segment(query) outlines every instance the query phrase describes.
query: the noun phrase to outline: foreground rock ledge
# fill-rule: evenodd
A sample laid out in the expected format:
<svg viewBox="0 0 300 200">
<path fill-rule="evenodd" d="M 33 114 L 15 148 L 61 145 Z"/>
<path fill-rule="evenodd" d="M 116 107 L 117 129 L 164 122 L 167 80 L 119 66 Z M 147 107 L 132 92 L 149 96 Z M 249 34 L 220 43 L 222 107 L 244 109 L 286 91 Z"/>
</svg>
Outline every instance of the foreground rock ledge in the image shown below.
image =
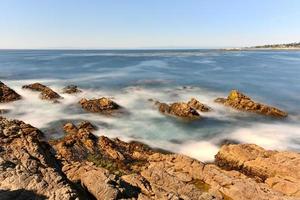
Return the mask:
<svg viewBox="0 0 300 200">
<path fill-rule="evenodd" d="M 20 121 L 14 120 L 11 121 L 4 118 L 0 117 L 0 192 L 0 199 L 7 199 L 12 195 L 12 199 L 34 199 L 39 197 L 41 199 L 74 199 L 78 197 L 77 193 L 68 183 L 67 179 L 64 178 L 64 175 L 59 173 L 58 163 L 55 158 L 50 152 L 50 146 L 46 143 L 41 141 L 42 133 L 37 129 Z M 2 191 L 7 191 L 3 193 Z"/>
<path fill-rule="evenodd" d="M 25 85 L 21 88 L 25 89 L 29 89 L 33 91 L 37 91 L 42 93 L 40 93 L 40 98 L 44 100 L 57 100 L 62 98 L 61 96 L 50 88 L 42 84 L 38 83 L 32 83 L 34 84 Z"/>
<path fill-rule="evenodd" d="M 227 169 L 232 170 L 238 170 L 247 175 L 254 178 L 260 182 L 266 183 L 269 187 L 275 190 L 283 193 L 287 195 L 295 196 L 300 198 L 300 154 L 295 152 L 287 152 L 268 151 L 256 145 L 233 145 L 223 146 L 220 150 L 216 156 L 216 163 L 220 166 Z"/>
<path fill-rule="evenodd" d="M 255 102 L 249 97 L 236 90 L 232 90 L 228 96 L 227 98 L 216 98 L 215 102 L 223 104 L 227 106 L 229 106 L 242 111 L 253 112 L 264 115 L 269 116 L 280 118 L 288 117 L 288 113 L 282 111 L 277 108 L 263 104 Z"/>
<path fill-rule="evenodd" d="M 6 103 L 18 100 L 22 99 L 21 98 L 21 96 L 13 90 L 7 86 L 2 82 L 0 80 L 0 103 Z"/>
<path fill-rule="evenodd" d="M 298 199 L 298 190 L 290 191 L 291 185 L 287 187 L 276 187 L 277 184 L 270 184 L 265 177 L 272 178 L 275 172 L 277 179 L 284 181 L 289 176 L 288 183 L 292 180 L 296 183 L 299 179 L 298 168 L 299 154 L 291 152 L 283 152 L 267 151 L 259 147 L 251 145 L 233 145 L 223 146 L 216 158 L 216 164 L 206 164 L 182 155 L 161 153 L 137 142 L 126 143 L 118 139 L 110 139 L 106 137 L 96 137 L 90 132 L 95 129 L 90 123 L 86 122 L 76 125 L 69 123 L 64 126 L 66 134 L 64 138 L 50 142 L 56 153 L 55 157 L 48 143 L 41 141 L 42 132 L 32 126 L 16 120 L 11 121 L 0 117 L 0 190 L 5 192 L 0 193 L 1 200 L 10 192 L 19 190 L 30 191 L 35 195 L 51 199 L 90 199 L 90 195 L 99 200 L 112 199 L 137 199 L 141 200 L 156 199 L 201 199 L 206 200 L 211 199 L 242 199 L 269 200 Z M 86 190 L 85 196 L 79 196 L 80 190 L 73 185 L 82 185 Z M 259 163 L 244 164 L 255 159 Z M 243 166 L 251 166 L 251 170 L 244 170 Z M 261 173 L 254 173 L 257 169 Z M 279 180 L 274 178 L 273 183 Z"/>
</svg>

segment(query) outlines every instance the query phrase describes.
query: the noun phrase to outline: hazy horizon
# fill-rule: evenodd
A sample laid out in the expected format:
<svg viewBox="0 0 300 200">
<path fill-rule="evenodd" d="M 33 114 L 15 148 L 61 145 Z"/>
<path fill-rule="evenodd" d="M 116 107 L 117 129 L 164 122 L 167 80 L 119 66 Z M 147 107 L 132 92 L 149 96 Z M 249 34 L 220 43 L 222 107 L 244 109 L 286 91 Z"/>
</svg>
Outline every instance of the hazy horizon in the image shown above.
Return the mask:
<svg viewBox="0 0 300 200">
<path fill-rule="evenodd" d="M 174 0 L 143 2 L 135 0 L 129 0 L 120 2 L 115 0 L 109 1 L 100 1 L 92 0 L 88 2 L 81 0 L 75 2 L 70 0 L 61 1 L 55 0 L 46 0 L 42 1 L 32 0 L 24 1 L 20 0 L 0 1 L 0 49 L 205 49 L 239 47 L 252 46 L 270 44 L 300 42 L 299 12 L 300 2 L 295 0 L 267 0 L 263 1 L 255 0 L 246 2 L 235 0 L 221 1 L 215 0 L 209 1 L 190 0 L 184 1 Z"/>
</svg>

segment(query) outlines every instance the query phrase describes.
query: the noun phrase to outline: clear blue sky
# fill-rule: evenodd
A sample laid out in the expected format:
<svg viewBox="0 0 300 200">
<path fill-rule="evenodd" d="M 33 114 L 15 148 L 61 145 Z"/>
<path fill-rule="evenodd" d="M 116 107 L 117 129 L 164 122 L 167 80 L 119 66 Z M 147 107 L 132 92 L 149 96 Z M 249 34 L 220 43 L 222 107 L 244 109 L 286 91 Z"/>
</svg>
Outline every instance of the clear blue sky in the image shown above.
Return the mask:
<svg viewBox="0 0 300 200">
<path fill-rule="evenodd" d="M 300 41 L 300 0 L 0 0 L 0 48 L 158 48 L 163 47 L 204 48 L 246 46 L 260 44 L 289 42 Z"/>
</svg>

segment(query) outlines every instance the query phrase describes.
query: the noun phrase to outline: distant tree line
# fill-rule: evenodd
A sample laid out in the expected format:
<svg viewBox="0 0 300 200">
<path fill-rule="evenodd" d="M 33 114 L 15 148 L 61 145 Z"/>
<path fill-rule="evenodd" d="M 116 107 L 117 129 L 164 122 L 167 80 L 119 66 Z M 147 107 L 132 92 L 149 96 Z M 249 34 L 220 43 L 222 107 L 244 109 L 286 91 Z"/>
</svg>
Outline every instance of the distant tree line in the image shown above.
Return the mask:
<svg viewBox="0 0 300 200">
<path fill-rule="evenodd" d="M 260 46 L 254 46 L 254 48 L 300 48 L 300 42 L 297 43 L 296 41 L 295 43 L 281 44 L 264 45 Z"/>
</svg>

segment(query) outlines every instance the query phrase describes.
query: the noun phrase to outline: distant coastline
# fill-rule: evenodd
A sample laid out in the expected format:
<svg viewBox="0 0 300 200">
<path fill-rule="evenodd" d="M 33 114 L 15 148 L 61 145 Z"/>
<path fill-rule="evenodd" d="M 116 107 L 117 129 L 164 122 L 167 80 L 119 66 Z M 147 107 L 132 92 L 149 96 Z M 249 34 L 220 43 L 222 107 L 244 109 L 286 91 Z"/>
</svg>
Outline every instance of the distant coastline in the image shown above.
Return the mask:
<svg viewBox="0 0 300 200">
<path fill-rule="evenodd" d="M 250 47 L 231 48 L 226 48 L 221 50 L 230 51 L 237 51 L 254 50 L 300 50 L 300 42 L 296 42 L 294 43 L 280 44 L 262 45 Z"/>
</svg>

